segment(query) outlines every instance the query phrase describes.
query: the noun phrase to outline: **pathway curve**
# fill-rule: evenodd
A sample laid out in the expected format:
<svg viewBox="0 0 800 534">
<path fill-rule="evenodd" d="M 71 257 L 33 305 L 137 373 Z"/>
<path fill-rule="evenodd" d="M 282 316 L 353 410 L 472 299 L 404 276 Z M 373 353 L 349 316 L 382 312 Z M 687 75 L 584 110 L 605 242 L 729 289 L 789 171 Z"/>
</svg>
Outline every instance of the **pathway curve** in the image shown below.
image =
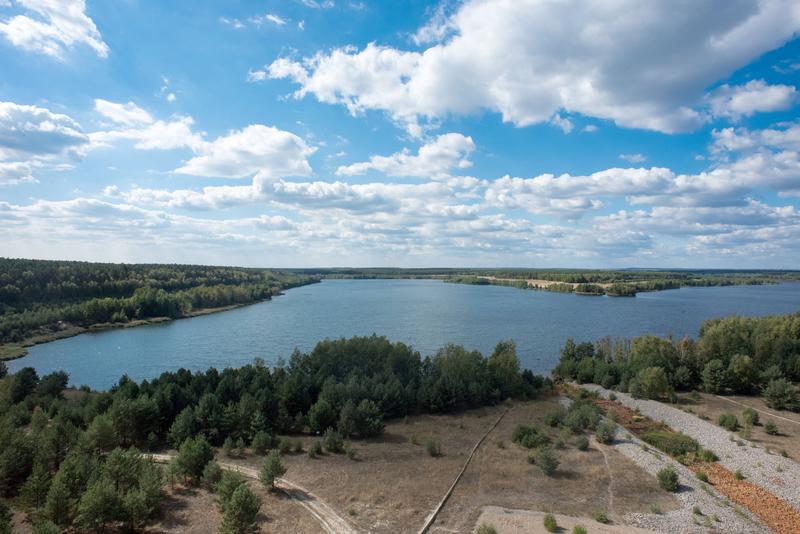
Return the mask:
<svg viewBox="0 0 800 534">
<path fill-rule="evenodd" d="M 718 395 L 713 395 L 717 398 L 746 408 L 750 408 L 756 411 L 774 418 L 777 418 L 791 423 L 796 425 L 800 425 L 800 421 L 795 420 L 787 417 L 776 414 L 766 410 L 755 407 L 745 403 L 740 402 L 730 398 Z"/>
<path fill-rule="evenodd" d="M 609 481 L 607 490 L 608 494 L 608 514 L 614 514 L 614 477 L 609 463 L 607 454 L 603 446 L 592 436 L 592 441 L 597 449 L 602 453 L 606 469 L 609 477 Z"/>
<path fill-rule="evenodd" d="M 345 518 L 341 516 L 330 506 L 309 490 L 284 478 L 277 478 L 275 484 L 277 488 L 304 508 L 319 522 L 324 531 L 330 534 L 357 534 L 357 530 Z M 248 478 L 258 480 L 259 476 L 257 469 L 226 462 L 218 462 L 220 468 L 237 472 Z M 168 463 L 176 456 L 172 454 L 150 454 L 149 457 L 154 461 L 160 463 Z"/>
</svg>

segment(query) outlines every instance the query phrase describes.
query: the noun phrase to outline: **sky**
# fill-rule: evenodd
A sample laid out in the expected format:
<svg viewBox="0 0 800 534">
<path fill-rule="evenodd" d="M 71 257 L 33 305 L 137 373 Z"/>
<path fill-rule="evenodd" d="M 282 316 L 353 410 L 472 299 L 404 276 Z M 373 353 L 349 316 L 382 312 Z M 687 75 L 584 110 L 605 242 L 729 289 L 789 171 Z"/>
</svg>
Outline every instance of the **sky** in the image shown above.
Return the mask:
<svg viewBox="0 0 800 534">
<path fill-rule="evenodd" d="M 795 0 L 517 0 L 411 1 L 299 0 L 202 2 L 188 1 L 0 0 L 0 256 L 94 261 L 192 263 L 270 267 L 377 266 L 418 267 L 579 267 L 798 268 L 800 259 L 800 3 Z"/>
</svg>

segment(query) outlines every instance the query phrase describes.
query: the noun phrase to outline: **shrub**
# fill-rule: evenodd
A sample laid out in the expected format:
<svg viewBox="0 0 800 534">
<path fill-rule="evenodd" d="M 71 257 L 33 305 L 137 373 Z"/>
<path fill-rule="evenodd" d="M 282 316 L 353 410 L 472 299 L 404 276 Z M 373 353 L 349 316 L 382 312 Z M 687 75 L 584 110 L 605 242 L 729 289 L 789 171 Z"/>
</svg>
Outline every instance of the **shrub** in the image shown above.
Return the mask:
<svg viewBox="0 0 800 534">
<path fill-rule="evenodd" d="M 696 515 L 703 515 L 701 510 L 699 506 L 695 505 L 693 508 L 693 514 Z"/>
<path fill-rule="evenodd" d="M 587 532 L 586 528 L 582 525 L 575 525 L 572 531 L 572 534 L 587 534 Z"/>
<path fill-rule="evenodd" d="M 717 419 L 717 424 L 727 430 L 732 431 L 736 431 L 739 427 L 739 423 L 737 417 L 732 413 L 727 412 L 720 415 Z"/>
<path fill-rule="evenodd" d="M 597 511 L 594 515 L 594 520 L 600 523 L 606 524 L 610 523 L 610 521 L 606 513 L 602 511 Z"/>
<path fill-rule="evenodd" d="M 550 441 L 548 437 L 534 426 L 532 425 L 518 425 L 512 433 L 512 441 L 520 445 L 529 449 L 535 448 L 546 444 Z"/>
<path fill-rule="evenodd" d="M 224 512 L 233 494 L 237 488 L 245 483 L 243 476 L 237 472 L 225 470 L 223 472 L 219 482 L 216 487 L 216 492 L 218 495 L 220 509 Z"/>
<path fill-rule="evenodd" d="M 617 399 L 617 395 L 613 392 L 611 392 L 608 397 L 608 399 L 612 401 L 616 401 Z"/>
<path fill-rule="evenodd" d="M 545 415 L 545 424 L 551 427 L 557 427 L 562 424 L 564 417 L 564 412 L 560 410 L 556 411 L 552 411 Z"/>
<path fill-rule="evenodd" d="M 287 454 L 291 452 L 292 448 L 292 442 L 289 438 L 285 437 L 279 438 L 277 449 L 282 454 Z"/>
<path fill-rule="evenodd" d="M 579 433 L 583 430 L 594 430 L 600 418 L 599 411 L 595 405 L 587 401 L 575 401 L 570 408 L 563 422 L 564 426 L 569 429 L 574 433 Z"/>
<path fill-rule="evenodd" d="M 662 512 L 661 507 L 656 504 L 651 504 L 650 508 L 650 512 L 657 515 L 660 515 Z"/>
<path fill-rule="evenodd" d="M 438 441 L 433 439 L 429 439 L 426 443 L 426 451 L 430 457 L 436 457 L 441 456 L 441 446 Z"/>
<path fill-rule="evenodd" d="M 328 452 L 335 453 L 339 453 L 343 452 L 344 442 L 342 436 L 339 432 L 329 428 L 325 433 L 323 439 L 323 443 L 325 448 Z"/>
<path fill-rule="evenodd" d="M 348 458 L 352 460 L 355 460 L 357 456 L 357 453 L 355 449 L 350 444 L 346 444 L 345 447 L 345 453 Z"/>
<path fill-rule="evenodd" d="M 234 439 L 229 435 L 225 440 L 223 444 L 223 450 L 225 455 L 230 458 L 235 458 L 237 455 Z"/>
<path fill-rule="evenodd" d="M 492 525 L 484 523 L 477 529 L 476 534 L 497 534 L 497 532 L 496 528 Z"/>
<path fill-rule="evenodd" d="M 667 491 L 674 492 L 679 488 L 678 475 L 673 466 L 669 465 L 658 471 L 657 476 L 658 481 L 661 488 Z"/>
<path fill-rule="evenodd" d="M 742 414 L 742 419 L 745 425 L 756 426 L 759 424 L 759 415 L 757 411 L 752 408 L 746 408 Z"/>
<path fill-rule="evenodd" d="M 292 443 L 292 451 L 295 453 L 302 453 L 303 451 L 302 441 L 299 439 L 294 439 Z"/>
<path fill-rule="evenodd" d="M 800 404 L 798 400 L 798 393 L 797 388 L 784 378 L 770 380 L 764 391 L 764 397 L 767 405 L 771 408 L 781 410 L 786 409 L 793 410 L 797 410 Z"/>
<path fill-rule="evenodd" d="M 557 532 L 559 528 L 557 522 L 555 518 L 552 514 L 545 514 L 543 521 L 544 527 L 548 532 L 553 533 Z"/>
<path fill-rule="evenodd" d="M 709 480 L 707 474 L 703 471 L 701 470 L 696 472 L 696 478 L 705 483 L 709 483 Z"/>
<path fill-rule="evenodd" d="M 577 440 L 576 446 L 580 451 L 584 451 L 588 450 L 589 446 L 589 442 L 588 438 L 584 435 L 581 435 Z"/>
<path fill-rule="evenodd" d="M 642 440 L 672 456 L 682 456 L 691 452 L 696 452 L 699 448 L 699 444 L 692 438 L 681 433 L 667 430 L 652 430 L 639 435 Z"/>
<path fill-rule="evenodd" d="M 255 453 L 260 455 L 264 455 L 267 451 L 273 444 L 273 440 L 271 436 L 267 432 L 263 431 L 258 431 L 254 436 L 251 443 L 251 447 Z"/>
<path fill-rule="evenodd" d="M 207 463 L 203 471 L 202 482 L 205 487 L 211 491 L 214 491 L 222 476 L 222 470 L 218 463 L 213 460 Z"/>
<path fill-rule="evenodd" d="M 764 425 L 764 430 L 767 434 L 772 435 L 779 435 L 779 429 L 775 423 L 773 421 L 769 420 Z"/>
<path fill-rule="evenodd" d="M 536 450 L 535 457 L 535 462 L 546 476 L 552 476 L 557 469 L 560 462 L 553 451 L 548 446 L 542 446 Z"/>
<path fill-rule="evenodd" d="M 176 464 L 180 473 L 195 480 L 199 480 L 207 463 L 212 460 L 214 456 L 214 452 L 211 446 L 202 435 L 185 440 L 181 446 L 176 460 Z"/>
<path fill-rule="evenodd" d="M 598 442 L 605 444 L 611 444 L 615 437 L 617 429 L 615 423 L 608 421 L 598 426 L 595 436 Z"/>
<path fill-rule="evenodd" d="M 745 477 L 741 471 L 742 470 L 736 470 L 734 474 L 734 478 L 737 480 L 741 480 L 740 481 L 745 479 Z"/>
<path fill-rule="evenodd" d="M 707 462 L 714 462 L 719 459 L 717 455 L 712 451 L 704 448 L 700 448 L 697 453 L 697 457 L 702 461 Z"/>
<path fill-rule="evenodd" d="M 310 447 L 309 445 L 308 451 L 308 455 L 310 458 L 314 458 L 321 454 L 322 454 L 322 445 L 320 441 L 314 441 Z"/>
<path fill-rule="evenodd" d="M 528 453 L 527 460 L 529 464 L 535 464 L 536 462 L 536 458 L 535 453 L 536 452 L 532 451 Z"/>
</svg>

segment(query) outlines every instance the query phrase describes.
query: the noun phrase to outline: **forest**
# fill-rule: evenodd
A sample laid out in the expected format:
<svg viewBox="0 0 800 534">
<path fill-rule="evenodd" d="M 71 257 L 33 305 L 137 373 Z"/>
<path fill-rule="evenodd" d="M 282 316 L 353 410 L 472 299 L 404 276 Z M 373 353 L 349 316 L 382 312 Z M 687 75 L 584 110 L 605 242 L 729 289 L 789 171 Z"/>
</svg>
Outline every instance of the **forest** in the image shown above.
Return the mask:
<svg viewBox="0 0 800 534">
<path fill-rule="evenodd" d="M 732 317 L 708 320 L 701 327 L 698 339 L 684 338 L 679 340 L 648 335 L 629 340 L 604 338 L 595 342 L 576 343 L 570 338 L 561 350 L 560 360 L 552 375 L 558 378 L 574 380 L 580 383 L 595 383 L 646 398 L 675 399 L 675 392 L 698 390 L 716 394 L 761 394 L 771 408 L 800 411 L 800 391 L 796 385 L 800 380 L 800 312 L 794 314 L 758 317 Z"/>
<path fill-rule="evenodd" d="M 310 353 L 296 352 L 271 370 L 261 360 L 242 368 L 193 372 L 181 369 L 138 384 L 123 376 L 111 391 L 69 390 L 67 373 L 59 372 L 40 377 L 33 368 L 24 368 L 10 376 L 0 361 L 0 532 L 8 532 L 8 503 L 26 512 L 39 532 L 56 532 L 69 527 L 99 531 L 112 524 L 138 531 L 157 511 L 167 476 L 199 479 L 210 459 L 211 446 L 238 447 L 252 446 L 253 450 L 287 450 L 283 436 L 307 433 L 325 436 L 325 442 L 369 438 L 382 434 L 384 420 L 410 414 L 452 412 L 498 403 L 508 398 L 532 398 L 552 385 L 550 381 L 521 369 L 514 342 L 500 342 L 489 357 L 451 344 L 424 358 L 404 343 L 393 343 L 381 336 L 321 341 Z M 178 459 L 163 472 L 139 452 L 178 448 Z"/>
<path fill-rule="evenodd" d="M 250 303 L 268 299 L 285 289 L 318 281 L 317 277 L 259 269 L 186 265 L 125 264 L 9 259 L 0 258 L 0 343 L 19 343 L 32 336 L 56 332 L 70 326 L 85 327 L 96 324 L 113 323 L 119 324 L 157 317 L 179 318 L 188 315 L 194 310 Z"/>
</svg>

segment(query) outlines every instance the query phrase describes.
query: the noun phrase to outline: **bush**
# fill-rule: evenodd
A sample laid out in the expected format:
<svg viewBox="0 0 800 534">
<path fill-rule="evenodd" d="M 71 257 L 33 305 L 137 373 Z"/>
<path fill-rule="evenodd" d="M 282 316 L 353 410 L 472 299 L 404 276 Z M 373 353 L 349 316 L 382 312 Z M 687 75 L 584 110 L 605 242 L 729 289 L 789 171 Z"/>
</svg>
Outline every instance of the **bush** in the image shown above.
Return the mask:
<svg viewBox="0 0 800 534">
<path fill-rule="evenodd" d="M 598 522 L 603 524 L 607 524 L 610 523 L 610 520 L 605 512 L 601 511 L 597 511 L 594 515 L 594 520 Z"/>
<path fill-rule="evenodd" d="M 791 410 L 798 410 L 800 403 L 798 400 L 798 393 L 797 388 L 784 378 L 770 380 L 764 391 L 764 397 L 767 405 L 773 409 L 782 410 L 786 409 Z"/>
<path fill-rule="evenodd" d="M 251 447 L 255 453 L 260 455 L 264 455 L 272 445 L 273 441 L 272 436 L 268 433 L 264 431 L 258 431 L 253 437 L 251 444 Z"/>
<path fill-rule="evenodd" d="M 587 532 L 586 528 L 582 525 L 575 525 L 572 531 L 572 534 L 587 534 Z"/>
<path fill-rule="evenodd" d="M 578 450 L 583 451 L 584 451 L 588 450 L 589 446 L 589 441 L 587 437 L 583 435 L 581 435 L 577 440 L 576 446 Z"/>
<path fill-rule="evenodd" d="M 697 457 L 702 461 L 707 462 L 714 462 L 719 459 L 717 455 L 712 451 L 704 448 L 700 448 L 697 453 Z"/>
<path fill-rule="evenodd" d="M 545 415 L 545 424 L 551 427 L 557 427 L 562 424 L 564 417 L 564 411 L 552 411 Z"/>
<path fill-rule="evenodd" d="M 756 426 L 759 424 L 759 415 L 757 411 L 752 408 L 746 408 L 742 414 L 742 419 L 745 425 Z"/>
<path fill-rule="evenodd" d="M 426 443 L 426 451 L 430 457 L 436 457 L 441 456 L 441 446 L 439 442 L 430 438 Z"/>
<path fill-rule="evenodd" d="M 605 444 L 611 444 L 615 437 L 617 429 L 615 423 L 608 421 L 598 426 L 595 436 L 598 442 Z"/>
<path fill-rule="evenodd" d="M 732 413 L 727 412 L 719 415 L 717 419 L 717 424 L 727 430 L 732 431 L 736 431 L 739 427 L 739 423 L 737 417 Z"/>
<path fill-rule="evenodd" d="M 552 514 L 545 514 L 543 521 L 544 527 L 548 532 L 553 533 L 557 532 L 559 528 L 557 522 L 555 518 Z"/>
<path fill-rule="evenodd" d="M 213 449 L 203 436 L 196 436 L 198 437 L 186 439 L 180 447 L 176 462 L 180 473 L 195 480 L 199 480 L 203 476 L 203 471 L 207 463 L 213 459 L 214 455 Z"/>
<path fill-rule="evenodd" d="M 642 440 L 674 457 L 682 456 L 689 453 L 699 451 L 699 445 L 694 439 L 681 433 L 667 430 L 652 430 L 639 435 Z"/>
<path fill-rule="evenodd" d="M 512 433 L 512 441 L 520 445 L 529 449 L 535 448 L 546 444 L 550 441 L 548 437 L 534 426 L 532 425 L 525 425 L 519 424 Z"/>
<path fill-rule="evenodd" d="M 535 455 L 535 462 L 546 476 L 552 476 L 557 469 L 560 462 L 553 451 L 548 446 L 544 446 L 537 449 Z"/>
<path fill-rule="evenodd" d="M 679 486 L 678 475 L 673 466 L 669 465 L 658 471 L 657 476 L 658 481 L 661 488 L 667 491 L 673 492 L 677 491 Z"/>
<path fill-rule="evenodd" d="M 230 457 L 228 458 L 233 458 L 237 457 L 238 453 L 236 449 L 235 443 L 232 437 L 228 436 L 225 440 L 223 444 L 223 449 L 225 456 Z"/>
<path fill-rule="evenodd" d="M 709 480 L 707 474 L 703 471 L 701 470 L 696 472 L 696 475 L 697 479 L 705 483 L 709 483 Z"/>
<path fill-rule="evenodd" d="M 745 477 L 741 471 L 742 470 L 736 470 L 734 474 L 734 477 L 735 479 L 740 481 L 745 479 Z"/>
<path fill-rule="evenodd" d="M 329 428 L 325 433 L 323 439 L 324 448 L 329 452 L 334 453 L 339 453 L 343 452 L 344 442 L 342 436 L 339 432 Z"/>
<path fill-rule="evenodd" d="M 477 529 L 476 534 L 497 534 L 497 532 L 496 528 L 492 525 L 484 523 Z"/>
<path fill-rule="evenodd" d="M 322 454 L 322 445 L 320 441 L 314 441 L 308 449 L 308 455 L 310 458 L 314 458 L 321 454 Z"/>
<path fill-rule="evenodd" d="M 583 430 L 594 430 L 600 418 L 599 411 L 595 405 L 588 401 L 574 401 L 563 421 L 564 426 L 569 429 L 574 433 L 579 433 Z"/>
<path fill-rule="evenodd" d="M 205 487 L 211 491 L 213 491 L 221 480 L 222 474 L 222 470 L 218 463 L 212 460 L 207 463 L 203 471 L 202 482 Z"/>
<path fill-rule="evenodd" d="M 224 470 L 219 482 L 216 487 L 216 492 L 218 496 L 220 509 L 224 512 L 233 494 L 238 487 L 245 483 L 245 480 L 242 475 L 234 471 Z"/>
<path fill-rule="evenodd" d="M 281 454 L 287 454 L 291 452 L 292 448 L 292 441 L 287 437 L 282 437 L 278 439 L 278 444 L 277 448 Z"/>
<path fill-rule="evenodd" d="M 764 425 L 764 430 L 767 434 L 772 435 L 779 435 L 779 429 L 778 427 L 773 421 L 769 420 Z"/>
</svg>

